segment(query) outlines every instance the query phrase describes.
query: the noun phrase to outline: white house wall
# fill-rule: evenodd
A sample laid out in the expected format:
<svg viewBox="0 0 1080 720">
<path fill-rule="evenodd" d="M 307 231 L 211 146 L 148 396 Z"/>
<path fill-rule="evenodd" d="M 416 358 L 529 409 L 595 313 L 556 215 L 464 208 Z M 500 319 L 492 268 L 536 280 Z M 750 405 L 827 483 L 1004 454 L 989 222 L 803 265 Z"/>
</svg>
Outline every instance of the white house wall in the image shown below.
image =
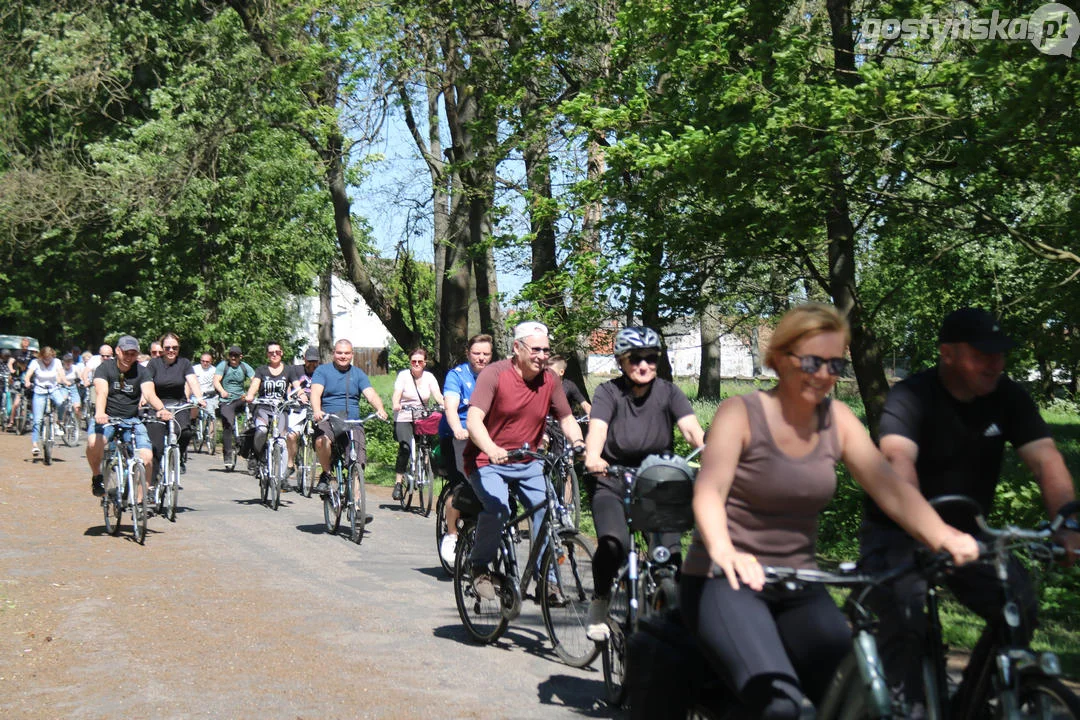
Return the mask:
<svg viewBox="0 0 1080 720">
<path fill-rule="evenodd" d="M 331 282 L 331 308 L 333 319 L 333 339 L 349 339 L 357 347 L 383 348 L 388 346 L 391 340 L 390 334 L 385 327 L 369 308 L 351 283 L 334 276 Z M 301 328 L 311 345 L 317 344 L 318 332 L 319 299 L 316 280 L 315 295 L 297 298 L 297 306 L 301 319 Z"/>
</svg>

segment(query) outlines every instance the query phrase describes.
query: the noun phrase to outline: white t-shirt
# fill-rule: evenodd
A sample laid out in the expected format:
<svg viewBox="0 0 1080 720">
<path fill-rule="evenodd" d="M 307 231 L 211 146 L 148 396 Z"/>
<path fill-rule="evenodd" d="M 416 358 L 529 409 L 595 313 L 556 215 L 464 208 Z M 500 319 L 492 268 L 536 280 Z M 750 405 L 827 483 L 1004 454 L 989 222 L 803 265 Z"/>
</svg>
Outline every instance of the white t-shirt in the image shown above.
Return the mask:
<svg viewBox="0 0 1080 720">
<path fill-rule="evenodd" d="M 411 422 L 413 418 L 412 408 L 420 409 L 432 395 L 432 391 L 438 391 L 438 384 L 436 378 L 429 371 L 424 371 L 420 378 L 414 380 L 410 370 L 406 369 L 401 371 L 395 379 L 394 393 L 401 391 L 400 402 L 402 407 L 396 418 L 396 422 Z"/>
<path fill-rule="evenodd" d="M 34 386 L 34 394 L 46 394 L 59 384 L 59 376 L 63 372 L 62 363 L 58 359 L 54 358 L 49 366 L 42 365 L 42 362 L 35 358 L 30 363 L 27 369 L 27 375 L 33 370 L 33 375 L 31 381 Z"/>
</svg>

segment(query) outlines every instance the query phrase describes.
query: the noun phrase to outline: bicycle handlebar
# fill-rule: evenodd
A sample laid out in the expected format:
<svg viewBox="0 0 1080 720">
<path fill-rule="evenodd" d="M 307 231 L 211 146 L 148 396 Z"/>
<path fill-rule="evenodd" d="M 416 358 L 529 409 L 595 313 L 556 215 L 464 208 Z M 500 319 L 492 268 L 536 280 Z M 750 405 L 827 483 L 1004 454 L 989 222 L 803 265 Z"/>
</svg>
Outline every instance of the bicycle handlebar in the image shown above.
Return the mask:
<svg viewBox="0 0 1080 720">
<path fill-rule="evenodd" d="M 560 453 L 552 453 L 545 451 L 532 450 L 526 442 L 522 447 L 517 449 L 508 451 L 507 456 L 508 462 L 527 459 L 539 460 L 545 463 L 552 462 L 563 457 L 569 457 L 574 454 L 580 454 L 584 452 L 584 445 L 570 446 Z"/>
</svg>

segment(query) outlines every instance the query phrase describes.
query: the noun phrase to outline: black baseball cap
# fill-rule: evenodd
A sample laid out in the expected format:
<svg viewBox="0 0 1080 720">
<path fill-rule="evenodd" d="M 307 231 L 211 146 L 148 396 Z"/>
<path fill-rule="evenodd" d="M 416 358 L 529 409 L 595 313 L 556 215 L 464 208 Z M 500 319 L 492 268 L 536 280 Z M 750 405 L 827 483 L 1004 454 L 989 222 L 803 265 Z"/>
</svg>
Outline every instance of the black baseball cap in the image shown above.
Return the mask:
<svg viewBox="0 0 1080 720">
<path fill-rule="evenodd" d="M 228 350 L 228 355 L 242 355 L 241 348 L 237 345 L 232 345 Z"/>
<path fill-rule="evenodd" d="M 998 320 L 986 310 L 969 307 L 955 310 L 944 318 L 939 335 L 939 343 L 966 343 L 980 351 L 988 353 L 1002 353 L 1013 347 L 1015 343 L 1003 331 Z"/>
<path fill-rule="evenodd" d="M 312 361 L 316 362 L 320 360 L 320 354 L 318 348 L 313 346 L 309 346 L 306 350 L 304 356 L 304 362 Z"/>
</svg>

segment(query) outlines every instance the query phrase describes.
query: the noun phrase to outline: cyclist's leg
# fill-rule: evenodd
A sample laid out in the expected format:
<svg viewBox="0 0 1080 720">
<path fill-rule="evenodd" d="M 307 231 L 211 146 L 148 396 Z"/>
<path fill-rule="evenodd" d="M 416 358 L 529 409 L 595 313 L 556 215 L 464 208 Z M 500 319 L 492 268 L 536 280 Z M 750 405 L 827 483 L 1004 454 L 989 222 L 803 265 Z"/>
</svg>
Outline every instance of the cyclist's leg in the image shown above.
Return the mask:
<svg viewBox="0 0 1080 720">
<path fill-rule="evenodd" d="M 153 477 L 149 473 L 153 463 L 153 453 L 151 440 L 148 431 L 148 427 L 141 422 L 133 422 L 131 430 L 134 434 L 134 438 L 135 446 L 147 474 L 148 484 L 150 484 L 149 478 Z M 156 424 L 159 427 L 164 427 Z"/>
<path fill-rule="evenodd" d="M 626 556 L 630 540 L 624 508 L 621 479 L 604 476 L 598 480 L 597 488 L 592 500 L 591 506 L 597 539 L 597 546 L 593 559 L 593 571 L 594 589 L 598 597 L 606 597 L 609 593 L 612 583 L 619 568 Z"/>
<path fill-rule="evenodd" d="M 546 480 L 544 476 L 544 466 L 540 461 L 511 465 L 513 476 L 517 481 L 517 492 L 525 507 L 531 507 L 543 502 L 546 497 Z M 546 515 L 546 507 L 542 506 L 532 515 L 531 538 L 534 545 L 537 541 Z M 538 562 L 543 558 L 544 548 L 541 547 L 537 555 Z M 538 572 L 540 568 L 538 564 L 534 569 Z"/>
<path fill-rule="evenodd" d="M 487 566 L 497 555 L 502 527 L 510 518 L 509 499 L 509 487 L 502 474 L 508 466 L 487 465 L 477 469 L 468 479 L 483 507 L 478 516 L 474 543 L 469 561 L 472 566 Z"/>
<path fill-rule="evenodd" d="M 32 397 L 32 433 L 31 438 L 33 447 L 36 451 L 41 432 L 41 423 L 46 401 L 46 395 L 35 393 Z"/>
<path fill-rule="evenodd" d="M 785 642 L 776 623 L 766 593 L 756 593 L 745 587 L 733 591 L 726 578 L 690 577 L 683 575 L 680 604 L 688 626 L 698 639 L 704 653 L 718 676 L 728 683 L 740 700 L 748 717 L 793 720 L 800 717 L 803 694 L 799 686 L 796 671 L 788 657 Z"/>
<path fill-rule="evenodd" d="M 321 421 L 315 425 L 314 436 L 314 446 L 316 455 L 321 468 L 321 473 L 315 491 L 319 493 L 329 492 L 330 470 L 332 466 L 332 448 L 333 430 L 326 416 Z"/>
<path fill-rule="evenodd" d="M 465 481 L 462 453 L 466 441 L 459 441 L 451 437 L 445 437 L 440 439 L 442 454 L 448 470 L 447 481 L 450 485 Z M 448 494 L 443 512 L 447 529 L 443 542 L 446 546 L 446 552 L 440 547 L 440 552 L 447 557 L 452 557 L 457 540 L 458 526 L 461 513 L 451 504 L 452 496 Z M 446 460 L 453 457 L 452 463 Z"/>
<path fill-rule="evenodd" d="M 233 444 L 233 440 L 234 428 L 236 420 L 236 414 L 238 407 L 236 400 L 227 400 L 219 404 L 219 411 L 222 421 L 222 440 L 223 458 L 227 458 L 231 456 L 234 451 Z"/>
<path fill-rule="evenodd" d="M 255 425 L 256 429 L 253 444 L 253 452 L 255 457 L 261 457 L 267 440 L 270 411 L 267 407 L 257 407 L 255 414 Z"/>
<path fill-rule="evenodd" d="M 167 430 L 166 425 L 157 422 L 148 424 L 150 426 L 142 426 L 149 439 L 152 452 L 152 461 L 146 470 L 146 476 L 148 485 L 152 485 L 156 483 L 158 477 L 157 473 L 160 466 L 163 454 Z"/>
<path fill-rule="evenodd" d="M 288 454 L 288 465 L 291 471 L 295 466 L 300 434 L 303 430 L 306 419 L 306 414 L 302 411 L 300 412 L 291 412 L 286 416 L 288 433 L 286 435 L 286 439 Z"/>
<path fill-rule="evenodd" d="M 106 431 L 111 431 L 113 428 L 104 428 L 91 421 L 87 436 L 86 458 L 92 475 L 91 483 L 93 495 L 99 497 L 104 494 L 104 486 L 101 468 L 103 460 L 105 443 L 111 438 L 111 432 L 105 436 Z"/>
<path fill-rule="evenodd" d="M 185 473 L 186 469 L 187 450 L 192 437 L 191 414 L 186 411 L 182 411 L 173 415 L 179 427 L 178 442 L 181 460 L 181 471 Z"/>
</svg>

